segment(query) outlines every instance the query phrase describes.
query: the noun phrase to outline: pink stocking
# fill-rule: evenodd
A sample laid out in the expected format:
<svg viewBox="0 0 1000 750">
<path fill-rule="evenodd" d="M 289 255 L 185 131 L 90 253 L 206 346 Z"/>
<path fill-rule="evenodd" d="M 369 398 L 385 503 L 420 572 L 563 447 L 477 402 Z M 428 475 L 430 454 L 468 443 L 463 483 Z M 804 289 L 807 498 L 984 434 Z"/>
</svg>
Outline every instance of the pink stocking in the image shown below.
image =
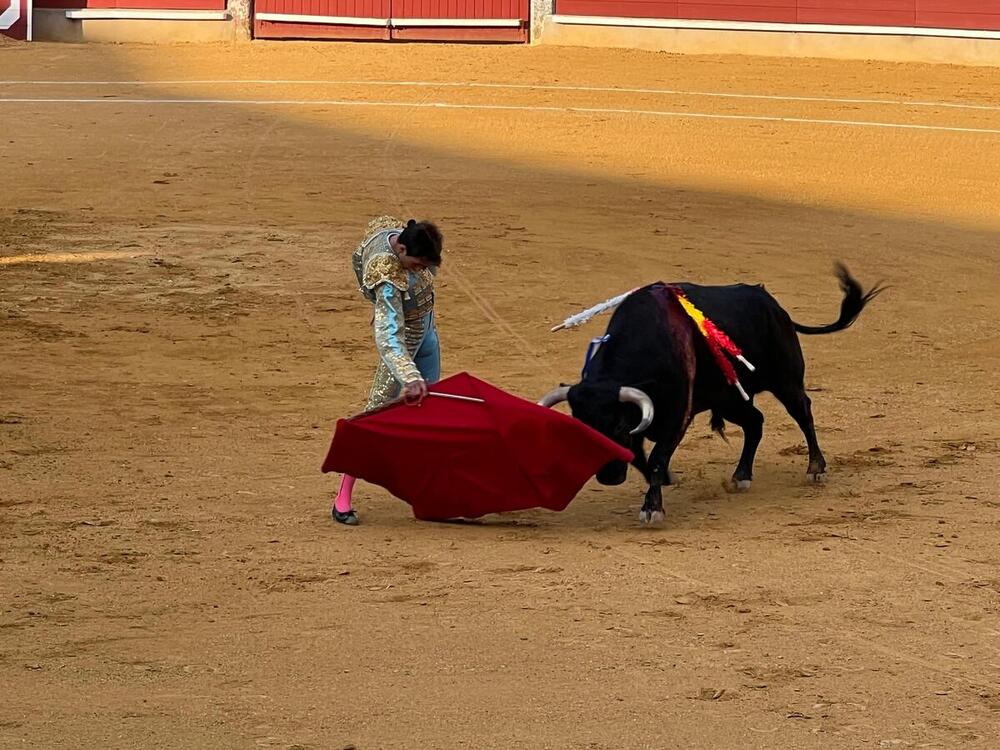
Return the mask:
<svg viewBox="0 0 1000 750">
<path fill-rule="evenodd" d="M 342 478 L 340 487 L 337 495 L 334 501 L 334 507 L 338 512 L 343 513 L 349 512 L 352 508 L 352 495 L 353 489 L 356 479 L 350 475 L 344 474 Z"/>
</svg>

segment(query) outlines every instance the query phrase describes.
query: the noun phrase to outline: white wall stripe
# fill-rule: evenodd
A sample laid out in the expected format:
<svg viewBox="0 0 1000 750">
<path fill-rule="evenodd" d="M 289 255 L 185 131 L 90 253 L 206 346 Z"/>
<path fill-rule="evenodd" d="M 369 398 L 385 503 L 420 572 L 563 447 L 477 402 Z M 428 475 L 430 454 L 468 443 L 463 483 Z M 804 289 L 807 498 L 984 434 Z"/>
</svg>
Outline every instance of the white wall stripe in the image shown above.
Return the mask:
<svg viewBox="0 0 1000 750">
<path fill-rule="evenodd" d="M 520 18 L 495 18 L 491 19 L 463 18 L 397 18 L 390 18 L 390 24 L 394 27 L 404 28 L 409 27 L 460 27 L 483 28 L 519 28 L 523 23 Z"/>
<path fill-rule="evenodd" d="M 65 17 L 72 20 L 163 20 L 186 21 L 220 21 L 229 20 L 230 16 L 227 11 L 198 10 L 117 9 L 111 8 L 107 9 L 85 8 L 83 9 L 70 9 L 65 11 Z"/>
<path fill-rule="evenodd" d="M 899 99 L 849 98 L 721 92 L 655 88 L 544 84 L 520 84 L 485 82 L 384 81 L 372 80 L 301 80 L 283 79 L 179 80 L 145 81 L 131 80 L 105 81 L 43 80 L 11 80 L 0 80 L 0 86 L 44 86 L 146 86 L 169 85 L 258 85 L 262 86 L 287 85 L 308 86 L 411 87 L 559 91 L 641 94 L 777 101 L 858 104 L 931 108 L 948 108 L 993 111 L 1000 111 L 1000 105 Z"/>
<path fill-rule="evenodd" d="M 361 17 L 317 15 L 260 12 L 254 14 L 254 18 L 261 21 L 335 25 L 391 27 L 469 27 L 473 28 L 520 27 L 523 22 L 518 18 L 497 19 L 493 18 L 425 18 Z"/>
<path fill-rule="evenodd" d="M 275 13 L 259 12 L 254 14 L 255 20 L 274 22 L 291 22 L 307 24 L 342 25 L 384 27 L 389 27 L 390 18 L 366 17 L 352 17 Z"/>
<path fill-rule="evenodd" d="M 706 113 L 618 108 L 612 108 L 469 104 L 442 102 L 418 102 L 346 100 L 272 99 L 183 99 L 52 98 L 0 98 L 0 104 L 91 104 L 134 105 L 223 105 L 340 107 L 370 107 L 419 108 L 451 110 L 515 111 L 578 114 L 613 114 L 685 119 L 697 119 L 808 124 L 835 126 L 984 134 L 1000 134 L 1000 129 L 852 120 Z"/>
</svg>

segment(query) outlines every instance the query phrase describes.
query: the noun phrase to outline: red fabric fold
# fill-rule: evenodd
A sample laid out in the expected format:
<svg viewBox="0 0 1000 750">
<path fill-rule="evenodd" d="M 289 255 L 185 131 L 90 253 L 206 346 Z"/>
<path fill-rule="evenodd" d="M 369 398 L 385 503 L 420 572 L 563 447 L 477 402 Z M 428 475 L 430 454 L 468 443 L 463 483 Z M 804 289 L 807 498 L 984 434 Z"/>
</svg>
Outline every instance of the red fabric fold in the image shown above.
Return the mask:
<svg viewBox="0 0 1000 750">
<path fill-rule="evenodd" d="M 419 407 L 396 404 L 378 411 L 339 421 L 322 470 L 343 472 L 380 486 L 411 505 L 415 517 L 426 520 L 480 517 L 487 514 L 541 507 L 556 511 L 564 510 L 588 480 L 603 466 L 613 460 L 631 461 L 632 453 L 579 421 L 506 392 L 465 372 L 432 385 L 431 392 L 479 398 L 482 404 L 429 395 Z"/>
</svg>

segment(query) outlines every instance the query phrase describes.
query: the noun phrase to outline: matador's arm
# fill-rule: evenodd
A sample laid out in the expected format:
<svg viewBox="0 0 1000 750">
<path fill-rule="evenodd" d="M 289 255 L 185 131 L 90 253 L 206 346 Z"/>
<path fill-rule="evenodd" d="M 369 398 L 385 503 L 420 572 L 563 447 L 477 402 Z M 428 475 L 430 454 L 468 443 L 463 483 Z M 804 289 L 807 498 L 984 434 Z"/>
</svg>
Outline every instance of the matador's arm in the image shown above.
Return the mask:
<svg viewBox="0 0 1000 750">
<path fill-rule="evenodd" d="M 404 313 L 401 293 L 392 283 L 381 283 L 375 290 L 375 310 L 373 327 L 376 347 L 380 357 L 396 380 L 403 385 L 421 379 L 421 375 L 406 346 Z"/>
</svg>

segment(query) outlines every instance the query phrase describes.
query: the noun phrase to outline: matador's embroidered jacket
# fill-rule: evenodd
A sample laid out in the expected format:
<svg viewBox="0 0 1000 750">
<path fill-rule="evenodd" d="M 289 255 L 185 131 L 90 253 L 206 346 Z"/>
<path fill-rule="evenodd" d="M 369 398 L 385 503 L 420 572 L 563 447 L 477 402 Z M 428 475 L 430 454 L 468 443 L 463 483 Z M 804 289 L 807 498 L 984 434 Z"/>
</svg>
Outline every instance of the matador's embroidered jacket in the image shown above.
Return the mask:
<svg viewBox="0 0 1000 750">
<path fill-rule="evenodd" d="M 429 325 L 433 325 L 431 313 L 434 305 L 434 270 L 407 271 L 389 245 L 389 238 L 402 232 L 402 223 L 390 216 L 380 216 L 369 222 L 365 237 L 352 255 L 352 264 L 361 293 L 374 305 L 373 327 L 376 347 L 381 360 L 367 405 L 368 409 L 376 408 L 395 397 L 399 386 L 420 379 L 421 375 L 413 359 L 423 340 Z"/>
</svg>

